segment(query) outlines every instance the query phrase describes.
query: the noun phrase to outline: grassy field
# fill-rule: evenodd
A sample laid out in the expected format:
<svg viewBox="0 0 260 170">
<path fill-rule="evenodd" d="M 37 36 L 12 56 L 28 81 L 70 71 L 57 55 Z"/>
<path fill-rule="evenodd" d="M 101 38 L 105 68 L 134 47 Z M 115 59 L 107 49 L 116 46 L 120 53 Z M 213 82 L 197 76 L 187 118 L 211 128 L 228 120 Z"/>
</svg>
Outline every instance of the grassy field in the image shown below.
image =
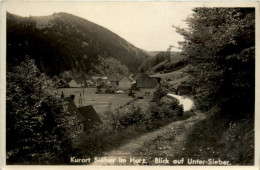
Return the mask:
<svg viewBox="0 0 260 170">
<path fill-rule="evenodd" d="M 93 105 L 93 106 L 96 111 L 101 117 L 102 118 L 103 113 L 109 108 L 107 107 L 111 107 L 112 110 L 120 106 L 125 104 L 130 101 L 134 99 L 126 94 L 96 94 L 96 88 L 84 88 L 84 98 L 83 95 L 83 88 L 62 88 L 57 90 L 58 91 L 58 95 L 62 95 L 61 94 L 63 90 L 65 97 L 69 97 L 71 93 L 72 94 L 75 95 L 75 99 L 74 101 L 77 107 L 79 107 L 79 103 L 80 93 L 82 97 L 82 106 Z"/>
</svg>

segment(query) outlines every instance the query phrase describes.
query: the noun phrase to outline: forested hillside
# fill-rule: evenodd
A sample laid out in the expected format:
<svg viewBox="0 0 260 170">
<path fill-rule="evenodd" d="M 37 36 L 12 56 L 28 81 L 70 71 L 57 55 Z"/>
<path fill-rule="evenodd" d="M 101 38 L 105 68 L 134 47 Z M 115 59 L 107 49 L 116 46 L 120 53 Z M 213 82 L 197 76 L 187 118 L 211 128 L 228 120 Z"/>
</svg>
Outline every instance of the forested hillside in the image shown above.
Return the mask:
<svg viewBox="0 0 260 170">
<path fill-rule="evenodd" d="M 187 65 L 188 63 L 186 59 L 186 56 L 180 55 L 180 53 L 179 52 L 169 51 L 163 52 L 165 51 L 160 51 L 162 52 L 151 52 L 152 56 L 147 58 L 142 64 L 139 68 L 140 71 L 149 73 L 150 74 L 159 73 L 157 72 L 164 73 L 171 72 L 181 68 Z"/>
<path fill-rule="evenodd" d="M 34 17 L 22 17 L 7 13 L 7 67 L 9 68 L 20 63 L 27 56 L 35 60 L 37 65 L 40 70 L 50 76 L 57 75 L 67 70 L 71 70 L 75 72 L 91 74 L 100 73 L 96 66 L 102 64 L 101 60 L 109 56 L 119 61 L 120 65 L 125 65 L 131 71 L 136 71 L 137 69 L 147 56 L 143 51 L 137 48 L 109 30 L 91 22 L 73 15 L 65 13 L 56 13 L 50 16 Z"/>
</svg>

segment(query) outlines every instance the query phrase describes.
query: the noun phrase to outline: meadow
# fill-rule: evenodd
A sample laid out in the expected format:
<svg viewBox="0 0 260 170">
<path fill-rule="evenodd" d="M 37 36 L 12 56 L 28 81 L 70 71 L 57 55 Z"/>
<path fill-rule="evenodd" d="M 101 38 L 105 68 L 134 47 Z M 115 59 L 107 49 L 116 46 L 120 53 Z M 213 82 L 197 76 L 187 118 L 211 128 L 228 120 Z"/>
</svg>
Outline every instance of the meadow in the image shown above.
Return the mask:
<svg viewBox="0 0 260 170">
<path fill-rule="evenodd" d="M 80 96 L 81 93 L 82 102 L 82 106 L 93 105 L 93 106 L 96 111 L 101 117 L 102 118 L 103 113 L 109 109 L 114 110 L 114 109 L 124 105 L 134 99 L 126 94 L 96 94 L 96 88 L 84 88 L 84 97 L 83 94 L 83 88 L 61 88 L 57 90 L 59 97 L 63 92 L 65 96 L 65 97 L 69 97 L 71 95 L 75 95 L 75 99 L 74 101 L 77 107 L 81 106 L 79 102 Z M 138 100 L 138 104 L 143 105 L 141 104 L 143 100 Z M 144 105 L 147 106 L 147 104 Z"/>
</svg>

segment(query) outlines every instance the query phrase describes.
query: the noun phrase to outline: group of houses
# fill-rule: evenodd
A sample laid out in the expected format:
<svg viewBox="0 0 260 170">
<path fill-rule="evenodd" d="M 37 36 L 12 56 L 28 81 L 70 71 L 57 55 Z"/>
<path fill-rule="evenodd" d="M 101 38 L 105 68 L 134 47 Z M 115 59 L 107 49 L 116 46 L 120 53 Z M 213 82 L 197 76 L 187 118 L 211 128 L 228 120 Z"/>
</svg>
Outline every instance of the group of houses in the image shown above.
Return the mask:
<svg viewBox="0 0 260 170">
<path fill-rule="evenodd" d="M 73 125 L 73 131 L 78 132 L 88 131 L 88 130 L 92 129 L 95 125 L 102 124 L 102 122 L 92 105 L 85 106 L 77 108 L 77 107 L 74 102 L 74 97 L 72 94 L 70 97 L 66 97 L 62 96 L 62 97 L 66 103 L 67 109 L 68 107 L 68 112 L 72 115 L 76 117 L 76 124 Z"/>
<path fill-rule="evenodd" d="M 107 77 L 103 76 L 96 76 L 84 78 L 78 77 L 80 78 L 59 78 L 56 76 L 55 75 L 52 79 L 52 83 L 56 84 L 58 88 L 67 88 L 72 87 L 70 88 L 87 87 L 95 87 L 99 85 L 103 82 L 107 80 Z"/>
<path fill-rule="evenodd" d="M 56 84 L 58 88 L 79 87 L 93 87 L 97 88 L 96 94 L 97 93 L 107 94 L 126 93 L 135 97 L 147 97 L 152 96 L 153 92 L 154 92 L 157 85 L 161 82 L 161 78 L 159 77 L 150 77 L 148 74 L 144 73 L 137 73 L 129 76 L 124 76 L 120 78 L 109 78 L 105 76 L 95 76 L 84 78 L 80 78 L 70 79 L 66 78 L 60 79 L 59 80 L 57 76 L 54 77 L 52 81 Z M 176 90 L 176 94 L 181 95 L 185 95 L 190 94 L 192 90 L 191 86 L 180 85 L 174 90 Z"/>
<path fill-rule="evenodd" d="M 108 93 L 112 94 L 120 92 L 121 93 L 127 93 L 132 96 L 139 97 L 147 97 L 152 96 L 156 86 L 160 83 L 160 79 L 151 77 L 148 75 L 144 73 L 136 73 L 136 74 L 128 76 L 125 76 L 120 79 L 112 81 L 114 82 L 112 83 L 102 82 L 101 84 L 97 86 L 97 93 Z"/>
<path fill-rule="evenodd" d="M 84 79 L 80 78 L 70 79 L 72 78 L 59 78 L 56 76 L 55 75 L 52 79 L 52 83 L 56 84 L 58 88 L 62 88 L 75 87 L 83 87 L 85 86 L 85 82 Z"/>
</svg>

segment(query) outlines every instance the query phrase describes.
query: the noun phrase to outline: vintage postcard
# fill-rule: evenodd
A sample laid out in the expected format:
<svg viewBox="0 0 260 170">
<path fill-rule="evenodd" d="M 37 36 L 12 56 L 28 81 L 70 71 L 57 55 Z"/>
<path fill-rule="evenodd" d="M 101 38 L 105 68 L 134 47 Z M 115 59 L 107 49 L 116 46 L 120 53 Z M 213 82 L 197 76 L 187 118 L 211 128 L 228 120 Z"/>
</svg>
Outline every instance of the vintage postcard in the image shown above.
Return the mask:
<svg viewBox="0 0 260 170">
<path fill-rule="evenodd" d="M 259 97 L 259 22 L 259 2 L 185 2 L 165 1 L 161 2 L 147 1 L 105 1 L 101 2 L 85 1 L 3 1 L 1 11 L 1 89 L 1 157 L 2 169 L 48 168 L 53 169 L 80 168 L 125 168 L 166 168 L 211 168 L 238 169 L 259 169 Z"/>
</svg>

